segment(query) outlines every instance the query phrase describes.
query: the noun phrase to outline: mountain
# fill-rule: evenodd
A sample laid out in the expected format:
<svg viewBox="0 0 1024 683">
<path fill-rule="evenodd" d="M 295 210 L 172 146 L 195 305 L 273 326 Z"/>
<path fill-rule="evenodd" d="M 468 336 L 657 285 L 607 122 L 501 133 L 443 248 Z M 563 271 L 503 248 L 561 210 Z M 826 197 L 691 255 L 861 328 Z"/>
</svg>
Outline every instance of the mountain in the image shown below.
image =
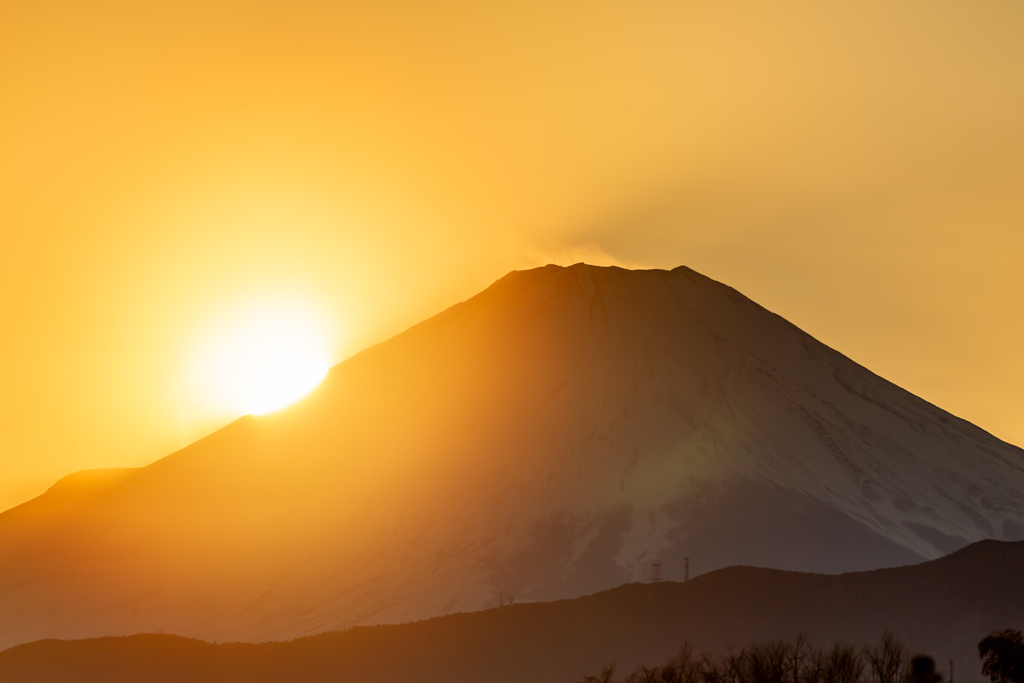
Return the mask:
<svg viewBox="0 0 1024 683">
<path fill-rule="evenodd" d="M 0 515 L 0 647 L 36 640 L 163 631 L 213 640 L 273 640 L 368 624 L 400 622 L 496 606 L 500 600 L 543 601 L 580 596 L 649 577 L 655 561 L 666 579 L 681 580 L 687 556 L 694 575 L 736 564 L 827 573 L 871 569 L 932 559 L 979 539 L 1024 539 L 1024 453 L 880 378 L 737 292 L 688 269 L 636 271 L 579 265 L 510 273 L 480 294 L 334 367 L 320 387 L 298 404 L 271 416 L 248 416 L 145 468 L 75 474 L 35 500 Z"/>
<path fill-rule="evenodd" d="M 976 645 L 991 630 L 1024 625 L 1024 544 L 983 541 L 941 559 L 913 566 L 837 575 L 819 575 L 746 567 L 716 570 L 685 583 L 630 584 L 587 597 L 556 602 L 515 605 L 394 626 L 361 627 L 284 642 L 215 644 L 173 636 L 143 635 L 76 641 L 41 641 L 0 652 L 0 679 L 8 683 L 217 683 L 235 680 L 251 683 L 315 683 L 342 680 L 352 683 L 456 682 L 473 683 L 570 683 L 613 663 L 622 675 L 639 665 L 654 666 L 669 660 L 687 640 L 698 653 L 738 652 L 746 645 L 810 634 L 812 644 L 828 647 L 837 641 L 859 647 L 875 643 L 888 628 L 914 652 L 930 652 L 945 671 L 947 660 L 954 659 L 956 681 L 982 681 Z"/>
</svg>

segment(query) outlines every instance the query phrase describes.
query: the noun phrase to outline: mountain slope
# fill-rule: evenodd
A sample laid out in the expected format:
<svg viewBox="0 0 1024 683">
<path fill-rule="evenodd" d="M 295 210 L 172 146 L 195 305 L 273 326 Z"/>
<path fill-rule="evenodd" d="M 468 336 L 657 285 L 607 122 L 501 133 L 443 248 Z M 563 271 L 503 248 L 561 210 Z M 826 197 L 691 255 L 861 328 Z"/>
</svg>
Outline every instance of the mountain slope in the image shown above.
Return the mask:
<svg viewBox="0 0 1024 683">
<path fill-rule="evenodd" d="M 736 652 L 752 643 L 794 638 L 802 631 L 824 648 L 837 641 L 858 647 L 875 643 L 887 628 L 914 651 L 931 653 L 943 666 L 952 657 L 958 681 L 981 681 L 976 643 L 991 630 L 1024 625 L 1024 594 L 1019 579 L 1024 573 L 1024 544 L 984 541 L 943 558 L 915 566 L 831 576 L 742 567 L 720 569 L 685 583 L 630 584 L 587 597 L 550 603 L 525 604 L 395 626 L 363 627 L 285 642 L 254 644 L 213 644 L 171 636 L 147 635 L 79 641 L 41 641 L 0 652 L 0 680 L 11 683 L 151 683 L 245 681 L 252 683 L 313 683 L 342 680 L 352 683 L 423 681 L 570 683 L 614 663 L 621 674 L 638 665 L 657 665 L 669 659 L 688 640 L 698 653 Z"/>
<path fill-rule="evenodd" d="M 1024 453 L 891 384 L 732 290 L 689 270 L 635 271 L 579 265 L 511 273 L 480 294 L 333 368 L 324 383 L 301 403 L 274 415 L 244 418 L 175 454 L 72 497 L 54 492 L 0 516 L 0 646 L 47 637 L 79 637 L 158 630 L 213 639 L 276 639 L 365 624 L 417 619 L 496 605 L 502 594 L 526 601 L 572 597 L 647 577 L 652 561 L 661 561 L 665 578 L 681 578 L 684 557 L 691 557 L 695 574 L 735 563 L 827 573 L 890 566 L 932 558 L 982 538 L 1024 539 Z"/>
</svg>

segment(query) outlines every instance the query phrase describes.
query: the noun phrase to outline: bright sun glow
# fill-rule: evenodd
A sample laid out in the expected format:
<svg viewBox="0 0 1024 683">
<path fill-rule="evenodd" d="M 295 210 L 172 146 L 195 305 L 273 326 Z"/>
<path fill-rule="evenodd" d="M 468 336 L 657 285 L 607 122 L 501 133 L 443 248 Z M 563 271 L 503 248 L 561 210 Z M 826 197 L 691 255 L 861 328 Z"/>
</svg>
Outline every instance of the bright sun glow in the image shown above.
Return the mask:
<svg viewBox="0 0 1024 683">
<path fill-rule="evenodd" d="M 259 305 L 218 317 L 213 325 L 202 334 L 193 374 L 193 383 L 202 403 L 217 412 L 263 414 L 281 409 L 300 399 L 320 383 L 330 366 L 330 335 L 318 316 L 309 309 L 294 302 L 283 302 L 276 305 Z"/>
<path fill-rule="evenodd" d="M 262 414 L 278 410 L 296 401 L 318 385 L 326 374 L 328 369 L 326 365 L 309 356 L 287 351 L 272 353 L 254 369 L 251 377 L 248 395 L 248 411 L 253 414 Z"/>
</svg>

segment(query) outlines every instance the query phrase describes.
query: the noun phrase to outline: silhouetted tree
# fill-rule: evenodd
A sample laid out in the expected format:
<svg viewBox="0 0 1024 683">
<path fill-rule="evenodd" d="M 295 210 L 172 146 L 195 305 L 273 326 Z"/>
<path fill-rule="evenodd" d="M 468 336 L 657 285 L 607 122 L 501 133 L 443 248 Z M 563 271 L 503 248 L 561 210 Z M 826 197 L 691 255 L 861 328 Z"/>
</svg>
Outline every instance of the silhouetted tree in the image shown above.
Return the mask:
<svg viewBox="0 0 1024 683">
<path fill-rule="evenodd" d="M 910 661 L 907 675 L 905 679 L 906 683 L 941 683 L 941 675 L 937 672 L 935 660 L 932 657 L 924 655 L 916 655 Z"/>
<path fill-rule="evenodd" d="M 735 655 L 730 652 L 724 658 L 722 669 L 723 679 L 729 683 L 747 683 L 747 679 L 745 669 L 745 650 L 741 650 L 740 655 Z"/>
<path fill-rule="evenodd" d="M 703 655 L 699 664 L 698 669 L 699 681 L 702 683 L 724 683 L 725 677 L 718 662 L 708 655 Z"/>
<path fill-rule="evenodd" d="M 788 663 L 791 646 L 784 642 L 772 642 L 752 646 L 745 651 L 745 656 L 741 656 L 745 678 L 748 683 L 784 683 L 788 678 L 789 668 Z"/>
<path fill-rule="evenodd" d="M 692 646 L 686 642 L 675 658 L 660 667 L 639 667 L 618 683 L 940 683 L 932 679 L 917 681 L 902 678 L 907 670 L 906 647 L 887 631 L 877 645 L 860 651 L 853 647 L 837 643 L 827 650 L 811 645 L 802 633 L 795 642 L 781 641 L 753 644 L 736 654 L 730 651 L 719 657 L 703 654 L 698 658 L 694 656 Z M 587 676 L 577 683 L 614 683 L 613 670 L 610 666 L 599 676 Z M 1024 683 L 1016 680 L 1000 680 L 993 683 Z M 865 673 L 870 670 L 870 681 L 865 681 Z"/>
<path fill-rule="evenodd" d="M 902 643 L 898 641 L 892 633 L 887 630 L 877 645 L 864 648 L 864 654 L 871 677 L 872 683 L 901 683 L 906 674 L 908 661 L 906 649 Z"/>
<path fill-rule="evenodd" d="M 601 674 L 598 676 L 587 676 L 582 679 L 581 683 L 612 683 L 614 672 L 614 665 L 610 665 L 602 670 Z"/>
<path fill-rule="evenodd" d="M 978 645 L 979 655 L 982 660 L 982 673 L 990 678 L 993 683 L 1024 683 L 1024 636 L 1020 631 L 1007 629 L 1002 631 L 994 632 L 982 639 Z"/>
<path fill-rule="evenodd" d="M 824 651 L 819 647 L 811 647 L 809 651 L 804 663 L 801 683 L 824 683 L 827 666 L 827 657 Z"/>
<path fill-rule="evenodd" d="M 790 680 L 794 683 L 801 683 L 801 669 L 808 660 L 811 649 L 805 633 L 801 632 L 797 637 L 792 647 L 789 648 L 788 657 L 788 663 L 791 675 Z"/>
<path fill-rule="evenodd" d="M 701 663 L 694 658 L 692 646 L 686 642 L 675 657 L 662 668 L 659 683 L 700 683 L 702 679 L 700 668 Z"/>
<path fill-rule="evenodd" d="M 825 683 L 858 683 L 865 668 L 863 660 L 855 648 L 836 643 L 828 653 L 826 659 L 826 666 L 824 679 Z"/>
</svg>

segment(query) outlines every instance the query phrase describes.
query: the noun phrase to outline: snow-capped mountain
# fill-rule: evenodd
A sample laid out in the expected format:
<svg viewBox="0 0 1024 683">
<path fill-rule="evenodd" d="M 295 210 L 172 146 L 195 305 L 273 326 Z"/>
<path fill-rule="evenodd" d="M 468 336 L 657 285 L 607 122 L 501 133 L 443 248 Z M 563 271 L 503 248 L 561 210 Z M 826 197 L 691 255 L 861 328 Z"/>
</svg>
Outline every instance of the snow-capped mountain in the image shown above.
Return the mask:
<svg viewBox="0 0 1024 683">
<path fill-rule="evenodd" d="M 648 578 L 655 561 L 666 579 L 682 579 L 686 557 L 694 575 L 734 563 L 828 573 L 898 565 L 934 558 L 980 539 L 1024 539 L 1024 452 L 889 383 L 730 288 L 687 269 L 636 271 L 580 265 L 510 273 L 480 294 L 334 367 L 320 388 L 300 403 L 275 415 L 245 418 L 143 469 L 73 474 L 38 499 L 0 515 L 0 647 L 41 638 L 163 631 L 212 639 L 272 640 L 362 624 L 404 621 L 516 602 L 572 597 Z"/>
</svg>

